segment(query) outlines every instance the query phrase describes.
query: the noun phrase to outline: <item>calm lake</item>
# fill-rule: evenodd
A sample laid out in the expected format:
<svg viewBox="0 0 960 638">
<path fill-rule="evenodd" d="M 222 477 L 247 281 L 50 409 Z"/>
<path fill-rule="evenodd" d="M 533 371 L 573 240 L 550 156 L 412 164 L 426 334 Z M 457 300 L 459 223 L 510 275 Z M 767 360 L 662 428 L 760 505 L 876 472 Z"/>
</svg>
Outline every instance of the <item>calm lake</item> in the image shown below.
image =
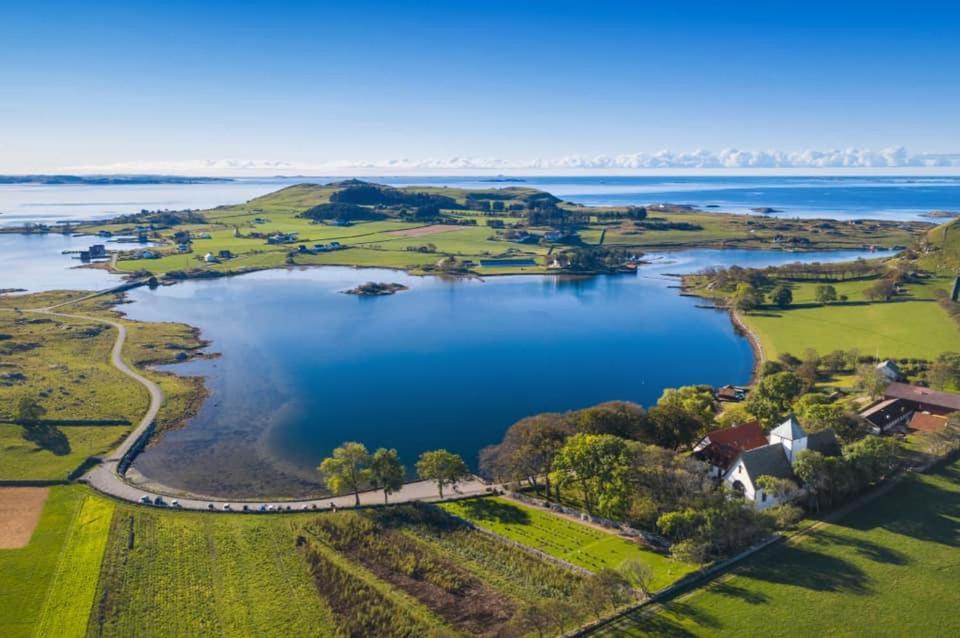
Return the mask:
<svg viewBox="0 0 960 638">
<path fill-rule="evenodd" d="M 798 260 L 801 255 L 776 252 L 698 250 L 650 257 L 657 261 L 634 275 L 573 279 L 550 277 L 508 277 L 462 281 L 414 277 L 393 271 L 332 268 L 274 271 L 132 292 L 126 311 L 132 318 L 153 321 L 180 321 L 200 327 L 220 357 L 170 367 L 179 373 L 206 376 L 211 395 L 196 418 L 140 455 L 133 466 L 144 475 L 168 485 L 196 492 L 251 496 L 316 492 L 319 487 L 313 467 L 336 445 L 349 440 L 396 448 L 409 468 L 421 451 L 443 447 L 459 453 L 474 466 L 481 447 L 497 442 L 511 422 L 538 412 L 576 409 L 607 400 L 622 399 L 651 405 L 666 387 L 697 383 L 747 383 L 754 360 L 746 339 L 736 335 L 726 313 L 695 308 L 702 301 L 677 295 L 676 280 L 663 276 L 720 264 L 764 265 Z M 405 283 L 411 290 L 388 297 L 359 298 L 339 292 L 368 280 Z M 804 261 L 848 260 L 859 253 L 807 253 Z"/>
</svg>

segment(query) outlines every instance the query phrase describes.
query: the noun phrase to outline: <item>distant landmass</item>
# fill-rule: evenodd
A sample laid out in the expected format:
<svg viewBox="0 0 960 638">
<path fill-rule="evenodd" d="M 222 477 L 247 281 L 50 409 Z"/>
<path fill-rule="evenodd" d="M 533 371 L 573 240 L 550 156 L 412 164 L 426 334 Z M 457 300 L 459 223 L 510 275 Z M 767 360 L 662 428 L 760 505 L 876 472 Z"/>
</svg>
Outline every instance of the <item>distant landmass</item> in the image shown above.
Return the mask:
<svg viewBox="0 0 960 638">
<path fill-rule="evenodd" d="M 32 184 L 55 185 L 133 185 L 156 184 L 194 184 L 232 182 L 233 178 L 194 177 L 151 175 L 91 175 L 87 176 L 77 175 L 0 175 L 0 184 Z"/>
</svg>

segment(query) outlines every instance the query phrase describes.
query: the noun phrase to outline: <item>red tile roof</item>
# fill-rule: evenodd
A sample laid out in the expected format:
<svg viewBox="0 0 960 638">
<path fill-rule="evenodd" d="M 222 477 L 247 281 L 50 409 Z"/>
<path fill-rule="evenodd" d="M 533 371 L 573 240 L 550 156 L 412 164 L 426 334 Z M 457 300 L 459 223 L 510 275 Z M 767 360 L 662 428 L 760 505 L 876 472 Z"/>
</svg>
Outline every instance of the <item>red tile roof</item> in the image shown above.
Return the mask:
<svg viewBox="0 0 960 638">
<path fill-rule="evenodd" d="M 705 461 L 726 469 L 742 452 L 768 445 L 768 440 L 762 428 L 758 422 L 750 422 L 744 424 L 711 432 L 705 437 L 710 443 L 699 452 Z"/>
<path fill-rule="evenodd" d="M 913 416 L 910 422 L 909 427 L 914 430 L 929 432 L 937 432 L 943 429 L 946 423 L 946 417 L 931 414 L 923 412 L 916 412 Z"/>
</svg>

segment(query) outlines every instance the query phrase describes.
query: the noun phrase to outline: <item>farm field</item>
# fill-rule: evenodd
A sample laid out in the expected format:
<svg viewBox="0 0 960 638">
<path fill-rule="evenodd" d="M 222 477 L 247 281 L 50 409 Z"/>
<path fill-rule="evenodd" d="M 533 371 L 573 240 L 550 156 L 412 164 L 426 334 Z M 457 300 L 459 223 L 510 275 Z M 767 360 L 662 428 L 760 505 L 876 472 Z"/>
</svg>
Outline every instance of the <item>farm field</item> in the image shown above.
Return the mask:
<svg viewBox="0 0 960 638">
<path fill-rule="evenodd" d="M 805 538 L 764 551 L 710 587 L 668 604 L 660 614 L 633 617 L 602 633 L 608 636 L 859 636 L 867 626 L 871 636 L 954 636 L 960 634 L 960 618 L 956 613 L 956 584 L 960 578 L 960 518 L 960 461 L 930 475 L 914 475 L 888 493 L 836 523 L 824 525 Z"/>
<path fill-rule="evenodd" d="M 903 301 L 896 302 L 792 308 L 741 314 L 743 321 L 759 338 L 766 357 L 772 359 L 785 352 L 800 355 L 808 348 L 813 348 L 822 354 L 837 350 L 856 348 L 865 353 L 894 358 L 904 357 L 934 359 L 943 351 L 956 351 L 960 346 L 960 324 L 952 320 L 935 301 Z"/>
<path fill-rule="evenodd" d="M 305 566 L 296 551 L 296 525 L 303 517 L 216 516 L 156 511 L 132 506 L 118 506 L 110 532 L 89 630 L 91 635 L 128 636 L 149 627 L 153 636 L 213 635 L 232 636 L 248 635 L 307 636 L 331 635 L 330 612 L 317 597 Z"/>
<path fill-rule="evenodd" d="M 47 597 L 61 561 L 69 561 L 65 554 L 69 538 L 74 532 L 80 511 L 89 493 L 82 488 L 70 486 L 51 487 L 40 518 L 27 546 L 16 549 L 0 549 L 0 634 L 7 638 L 31 637 L 36 624 L 43 614 Z M 90 567 L 89 562 L 78 566 Z"/>
<path fill-rule="evenodd" d="M 43 609 L 36 623 L 35 634 L 39 636 L 78 637 L 84 636 L 98 582 L 100 567 L 114 510 L 114 502 L 91 495 L 85 498 L 71 526 L 60 554 L 53 580 L 47 592 Z"/>
<path fill-rule="evenodd" d="M 497 497 L 484 497 L 443 503 L 440 508 L 503 536 L 592 571 L 608 568 L 616 569 L 625 560 L 638 559 L 650 565 L 653 572 L 652 589 L 656 590 L 665 587 L 694 570 L 695 566 L 681 563 L 668 557 L 645 549 L 638 544 L 619 536 L 510 500 Z"/>
</svg>

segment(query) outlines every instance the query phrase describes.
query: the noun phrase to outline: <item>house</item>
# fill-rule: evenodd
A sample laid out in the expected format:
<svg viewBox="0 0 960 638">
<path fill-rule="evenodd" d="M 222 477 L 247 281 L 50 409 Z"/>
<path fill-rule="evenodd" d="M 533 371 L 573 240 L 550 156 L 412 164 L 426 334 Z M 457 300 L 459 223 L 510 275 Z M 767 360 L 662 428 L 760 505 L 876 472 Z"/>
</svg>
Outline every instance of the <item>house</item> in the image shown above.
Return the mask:
<svg viewBox="0 0 960 638">
<path fill-rule="evenodd" d="M 939 416 L 945 416 L 951 413 L 960 411 L 960 394 L 933 390 L 929 388 L 902 383 L 895 382 L 888 385 L 884 393 L 884 399 L 900 399 L 908 403 L 917 411 L 926 411 Z"/>
<path fill-rule="evenodd" d="M 858 415 L 866 421 L 874 434 L 881 434 L 890 432 L 904 425 L 908 422 L 915 411 L 911 404 L 901 399 L 887 399 L 871 405 Z"/>
<path fill-rule="evenodd" d="M 768 440 L 759 423 L 755 421 L 710 432 L 700 440 L 694 448 L 692 455 L 710 466 L 709 475 L 719 480 L 742 452 L 768 445 Z"/>
<path fill-rule="evenodd" d="M 747 393 L 747 388 L 729 385 L 725 385 L 716 390 L 715 395 L 718 401 L 738 402 L 745 400 Z"/>
<path fill-rule="evenodd" d="M 267 237 L 267 244 L 287 244 L 295 242 L 297 239 L 297 233 L 278 233 Z"/>
<path fill-rule="evenodd" d="M 89 254 L 91 259 L 106 258 L 107 256 L 106 250 L 104 244 L 94 244 L 89 247 Z"/>
<path fill-rule="evenodd" d="M 220 263 L 220 260 L 215 256 L 212 253 L 208 252 L 203 259 L 205 263 L 210 264 L 215 264 Z"/>
<path fill-rule="evenodd" d="M 218 257 L 221 259 L 231 259 L 233 256 L 231 251 L 229 250 L 220 250 L 218 253 Z"/>
<path fill-rule="evenodd" d="M 876 368 L 888 381 L 893 382 L 901 380 L 903 376 L 896 363 L 888 359 L 878 364 Z"/>
<path fill-rule="evenodd" d="M 829 429 L 810 434 L 806 433 L 794 415 L 790 417 L 770 432 L 767 438 L 768 444 L 741 452 L 723 476 L 723 480 L 748 500 L 752 502 L 757 509 L 764 509 L 778 504 L 785 500 L 765 492 L 758 484 L 758 479 L 762 476 L 771 476 L 776 478 L 796 480 L 793 467 L 801 451 L 808 449 L 816 451 L 828 456 L 840 455 L 840 446 L 833 431 Z"/>
<path fill-rule="evenodd" d="M 98 237 L 107 238 L 108 238 L 112 237 L 113 233 L 111 231 L 101 230 L 96 233 Z"/>
<path fill-rule="evenodd" d="M 191 248 L 191 247 L 189 243 L 181 243 L 179 244 L 178 245 L 178 252 L 181 253 L 186 253 L 190 252 Z"/>
</svg>

